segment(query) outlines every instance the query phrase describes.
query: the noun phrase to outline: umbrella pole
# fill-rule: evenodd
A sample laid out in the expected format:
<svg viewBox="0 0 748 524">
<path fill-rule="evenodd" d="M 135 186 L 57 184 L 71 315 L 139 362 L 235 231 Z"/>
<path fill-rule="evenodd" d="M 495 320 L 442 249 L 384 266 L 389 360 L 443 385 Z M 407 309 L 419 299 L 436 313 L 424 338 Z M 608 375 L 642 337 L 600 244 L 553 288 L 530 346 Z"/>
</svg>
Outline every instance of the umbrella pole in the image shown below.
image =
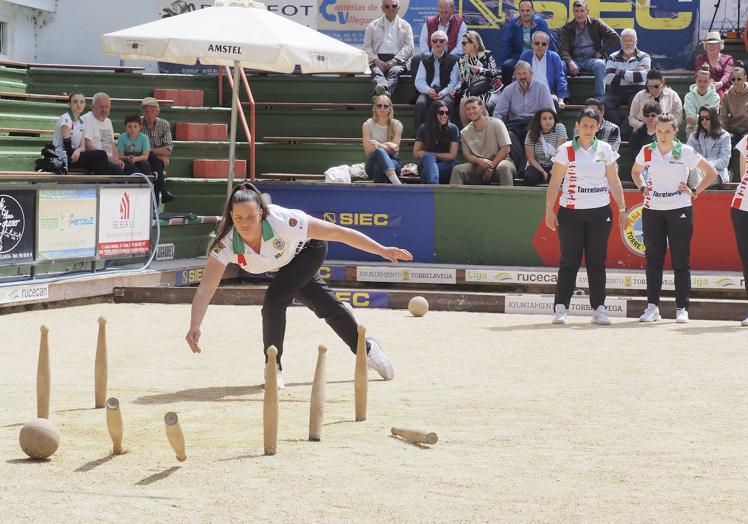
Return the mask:
<svg viewBox="0 0 748 524">
<path fill-rule="evenodd" d="M 234 61 L 234 77 L 232 95 L 230 130 L 229 169 L 227 187 L 227 200 L 231 194 L 234 178 L 234 167 L 235 161 L 236 139 L 237 113 L 238 100 L 240 61 Z"/>
</svg>

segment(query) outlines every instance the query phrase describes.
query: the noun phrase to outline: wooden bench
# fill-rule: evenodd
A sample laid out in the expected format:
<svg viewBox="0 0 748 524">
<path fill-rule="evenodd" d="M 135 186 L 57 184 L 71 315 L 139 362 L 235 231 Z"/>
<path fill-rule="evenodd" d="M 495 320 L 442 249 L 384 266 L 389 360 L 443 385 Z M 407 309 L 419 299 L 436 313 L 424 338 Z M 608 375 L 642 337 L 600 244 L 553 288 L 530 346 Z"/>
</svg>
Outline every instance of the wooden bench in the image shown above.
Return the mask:
<svg viewBox="0 0 748 524">
<path fill-rule="evenodd" d="M 0 65 L 5 66 L 22 68 L 27 69 L 35 68 L 46 69 L 88 70 L 95 71 L 100 71 L 129 72 L 144 71 L 146 68 L 139 66 L 101 65 L 59 64 L 35 63 L 30 63 L 8 60 L 0 60 Z"/>
<path fill-rule="evenodd" d="M 308 174 L 292 173 L 263 173 L 256 176 L 257 179 L 270 180 L 281 180 L 285 181 L 306 180 L 324 181 L 325 177 L 324 174 Z"/>
<path fill-rule="evenodd" d="M 46 94 L 24 93 L 0 91 L 0 98 L 46 101 L 53 101 L 67 103 L 68 101 L 68 95 L 54 95 Z M 109 98 L 114 103 L 140 104 L 143 99 L 123 98 Z M 160 105 L 170 106 L 174 104 L 174 101 L 169 99 L 158 100 Z M 94 97 L 86 97 L 86 100 L 91 101 Z"/>
<path fill-rule="evenodd" d="M 0 127 L 0 133 L 6 133 L 11 136 L 23 136 L 38 137 L 42 135 L 51 135 L 55 132 L 52 130 L 28 129 L 14 128 L 10 128 Z"/>
<path fill-rule="evenodd" d="M 143 183 L 142 178 L 125 175 L 100 175 L 81 173 L 78 172 L 65 175 L 60 175 L 50 172 L 20 171 L 0 171 L 0 181 L 30 181 L 34 182 L 53 181 L 58 182 L 62 181 L 67 182 L 113 183 L 121 183 L 125 182 L 134 183 Z M 151 180 L 156 180 L 152 175 Z"/>
<path fill-rule="evenodd" d="M 373 107 L 371 103 L 338 103 L 304 102 L 257 102 L 256 100 L 255 105 L 269 109 L 277 108 L 284 109 L 308 109 L 313 110 L 317 109 L 334 110 L 369 110 Z M 412 109 L 416 106 L 409 104 L 395 103 L 393 105 L 395 109 Z M 250 102 L 242 102 L 243 105 L 250 106 Z"/>
<path fill-rule="evenodd" d="M 336 143 L 357 144 L 361 144 L 363 138 L 359 137 L 330 137 L 288 136 L 267 136 L 262 138 L 262 141 L 276 143 Z M 411 138 L 402 138 L 401 143 L 405 145 L 413 145 L 415 139 Z"/>
</svg>

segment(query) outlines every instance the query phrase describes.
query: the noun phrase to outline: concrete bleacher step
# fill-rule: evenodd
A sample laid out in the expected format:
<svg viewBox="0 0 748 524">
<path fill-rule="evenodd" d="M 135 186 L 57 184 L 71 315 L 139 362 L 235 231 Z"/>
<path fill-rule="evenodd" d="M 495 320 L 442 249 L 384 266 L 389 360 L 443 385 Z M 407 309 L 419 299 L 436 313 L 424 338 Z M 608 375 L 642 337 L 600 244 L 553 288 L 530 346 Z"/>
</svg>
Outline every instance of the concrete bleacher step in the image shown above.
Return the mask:
<svg viewBox="0 0 748 524">
<path fill-rule="evenodd" d="M 227 178 L 229 171 L 229 161 L 222 159 L 194 159 L 192 172 L 193 178 Z M 234 179 L 241 179 L 246 178 L 247 168 L 247 164 L 246 160 L 240 160 L 236 159 L 234 167 Z"/>
<path fill-rule="evenodd" d="M 225 141 L 228 137 L 228 124 L 212 124 L 190 123 L 177 123 L 175 126 L 175 139 L 187 141 Z"/>
<path fill-rule="evenodd" d="M 204 107 L 204 93 L 202 90 L 186 89 L 153 89 L 153 96 L 158 99 L 170 99 L 174 101 L 174 105 L 190 107 Z"/>
</svg>

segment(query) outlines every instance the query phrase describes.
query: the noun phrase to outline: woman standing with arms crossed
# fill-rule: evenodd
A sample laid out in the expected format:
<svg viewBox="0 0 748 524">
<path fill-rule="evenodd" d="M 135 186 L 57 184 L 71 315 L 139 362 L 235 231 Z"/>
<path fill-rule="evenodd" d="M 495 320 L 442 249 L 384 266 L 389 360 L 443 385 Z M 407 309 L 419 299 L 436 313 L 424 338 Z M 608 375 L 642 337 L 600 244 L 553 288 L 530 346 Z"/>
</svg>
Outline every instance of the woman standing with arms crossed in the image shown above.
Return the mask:
<svg viewBox="0 0 748 524">
<path fill-rule="evenodd" d="M 314 218 L 301 211 L 263 203 L 260 193 L 252 184 L 244 183 L 234 188 L 228 201 L 214 241 L 211 246 L 203 277 L 192 304 L 190 328 L 185 338 L 193 352 L 199 353 L 200 327 L 210 301 L 229 263 L 236 263 L 246 271 L 255 274 L 275 272 L 264 298 L 262 310 L 263 342 L 264 350 L 273 344 L 278 350 L 278 385 L 283 388 L 281 360 L 286 323 L 286 309 L 295 297 L 326 321 L 355 354 L 357 343 L 357 324 L 351 313 L 336 297 L 319 275 L 318 271 L 327 254 L 327 241 L 339 241 L 358 249 L 378 255 L 395 263 L 401 260 L 412 260 L 412 256 L 408 251 L 395 247 L 385 247 L 360 232 Z M 394 366 L 384 355 L 375 339 L 368 337 L 366 341 L 369 367 L 375 369 L 386 381 L 394 377 Z"/>
<path fill-rule="evenodd" d="M 676 322 L 685 323 L 689 322 L 688 309 L 691 286 L 690 273 L 690 245 L 693 229 L 692 201 L 718 177 L 715 168 L 690 146 L 683 144 L 676 139 L 677 126 L 673 115 L 659 115 L 655 125 L 656 141 L 643 147 L 637 156 L 631 174 L 634 182 L 644 195 L 642 221 L 646 261 L 646 272 L 648 305 L 640 318 L 640 322 L 653 322 L 661 319 L 659 308 L 664 260 L 669 244 L 676 292 Z M 693 192 L 687 185 L 689 170 L 699 168 L 705 174 Z M 646 183 L 641 174 L 644 169 L 648 169 L 649 175 Z"/>
<path fill-rule="evenodd" d="M 613 195 L 618 208 L 618 219 L 622 224 L 626 219 L 626 210 L 622 187 L 618 176 L 616 160 L 620 157 L 607 143 L 597 140 L 596 135 L 600 127 L 601 117 L 595 109 L 586 108 L 579 113 L 575 126 L 579 133 L 579 137 L 561 144 L 554 157 L 546 198 L 545 222 L 550 229 L 558 232 L 561 253 L 554 306 L 553 324 L 565 324 L 583 253 L 589 282 L 590 302 L 593 312 L 592 323 L 610 325 L 605 306 L 605 263 L 609 235 L 613 222 L 610 205 L 609 192 Z M 557 216 L 552 209 L 561 188 L 560 205 Z"/>
<path fill-rule="evenodd" d="M 740 154 L 740 170 L 742 177 L 734 196 L 731 205 L 731 216 L 738 249 L 743 269 L 744 281 L 747 295 L 748 293 L 748 134 L 739 141 L 735 148 Z M 748 326 L 748 316 L 740 322 L 742 326 Z"/>
</svg>

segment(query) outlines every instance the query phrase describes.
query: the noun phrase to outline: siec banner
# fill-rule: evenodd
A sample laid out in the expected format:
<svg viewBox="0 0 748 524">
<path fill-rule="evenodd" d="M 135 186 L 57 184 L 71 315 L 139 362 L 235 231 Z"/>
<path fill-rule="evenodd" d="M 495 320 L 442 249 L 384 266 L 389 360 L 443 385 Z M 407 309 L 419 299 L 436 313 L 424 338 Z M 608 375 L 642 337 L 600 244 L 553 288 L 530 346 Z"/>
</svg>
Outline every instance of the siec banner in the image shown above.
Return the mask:
<svg viewBox="0 0 748 524">
<path fill-rule="evenodd" d="M 299 209 L 312 216 L 331 223 L 361 231 L 383 245 L 401 247 L 411 252 L 416 262 L 434 262 L 434 197 L 432 188 L 383 186 L 379 187 L 367 187 L 364 193 L 360 187 L 323 185 L 307 186 L 263 184 L 257 183 L 260 190 L 269 194 L 273 203 L 289 208 Z M 329 242 L 328 260 L 383 261 L 379 256 L 358 250 L 340 242 Z"/>
<path fill-rule="evenodd" d="M 588 0 L 590 16 L 600 18 L 619 32 L 625 28 L 633 28 L 637 31 L 639 48 L 649 53 L 653 59 L 653 66 L 666 69 L 682 68 L 691 69 L 693 64 L 691 58 L 698 39 L 699 0 L 659 0 L 655 3 L 648 0 Z M 365 29 L 370 22 L 382 16 L 382 0 L 318 0 L 317 26 L 320 31 L 352 45 L 362 45 Z M 455 0 L 456 12 L 464 17 L 468 28 L 480 32 L 486 46 L 498 59 L 503 39 L 503 32 L 507 22 L 517 15 L 519 0 L 498 1 L 494 0 Z M 398 14 L 412 25 L 416 49 L 418 49 L 420 32 L 425 19 L 437 13 L 437 0 L 392 0 L 400 5 Z M 544 18 L 558 41 L 558 30 L 573 17 L 572 0 L 560 1 L 546 1 L 534 1 L 535 12 Z"/>
<path fill-rule="evenodd" d="M 94 257 L 96 252 L 96 236 L 97 222 L 96 218 L 97 202 L 97 190 L 93 188 L 82 188 L 78 189 L 39 189 L 38 210 L 38 220 L 39 224 L 38 239 L 38 260 L 57 260 Z"/>
<path fill-rule="evenodd" d="M 150 250 L 151 216 L 151 197 L 149 188 L 101 188 L 100 193 L 99 218 L 99 236 L 97 250 L 98 255 L 103 257 L 112 256 L 122 257 L 123 256 L 148 254 Z"/>
<path fill-rule="evenodd" d="M 35 227 L 36 216 L 35 211 L 35 200 L 36 192 L 28 190 L 18 191 L 6 191 L 0 190 L 0 265 L 13 264 L 19 264 L 33 261 L 34 257 Z"/>
</svg>

